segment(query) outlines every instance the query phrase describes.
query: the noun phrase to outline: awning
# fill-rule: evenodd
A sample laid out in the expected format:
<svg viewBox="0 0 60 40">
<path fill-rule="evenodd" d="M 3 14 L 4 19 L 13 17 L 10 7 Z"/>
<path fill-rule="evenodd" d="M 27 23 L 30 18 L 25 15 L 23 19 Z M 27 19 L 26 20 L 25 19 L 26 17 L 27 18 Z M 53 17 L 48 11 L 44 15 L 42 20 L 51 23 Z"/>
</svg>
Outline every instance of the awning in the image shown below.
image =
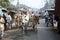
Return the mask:
<svg viewBox="0 0 60 40">
<path fill-rule="evenodd" d="M 48 11 L 54 11 L 56 9 L 45 9 Z"/>
</svg>

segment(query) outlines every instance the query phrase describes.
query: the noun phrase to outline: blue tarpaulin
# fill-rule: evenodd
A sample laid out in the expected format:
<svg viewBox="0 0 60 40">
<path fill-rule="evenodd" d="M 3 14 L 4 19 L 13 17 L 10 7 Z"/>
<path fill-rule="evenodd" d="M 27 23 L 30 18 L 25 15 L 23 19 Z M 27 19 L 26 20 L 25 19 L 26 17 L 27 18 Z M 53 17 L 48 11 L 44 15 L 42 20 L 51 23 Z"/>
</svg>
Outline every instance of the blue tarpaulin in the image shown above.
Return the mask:
<svg viewBox="0 0 60 40">
<path fill-rule="evenodd" d="M 0 16 L 3 16 L 2 8 L 0 8 Z"/>
</svg>

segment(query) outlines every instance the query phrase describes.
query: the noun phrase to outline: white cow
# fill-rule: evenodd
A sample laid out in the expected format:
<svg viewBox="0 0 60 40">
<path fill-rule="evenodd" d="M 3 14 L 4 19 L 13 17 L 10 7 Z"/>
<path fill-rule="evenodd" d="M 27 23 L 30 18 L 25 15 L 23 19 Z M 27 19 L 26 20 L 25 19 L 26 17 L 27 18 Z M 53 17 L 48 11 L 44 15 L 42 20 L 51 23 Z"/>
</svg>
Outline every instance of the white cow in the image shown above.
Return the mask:
<svg viewBox="0 0 60 40">
<path fill-rule="evenodd" d="M 24 26 L 25 30 L 27 30 L 27 28 L 29 25 L 29 13 L 28 12 L 24 14 L 22 14 L 22 23 Z"/>
</svg>

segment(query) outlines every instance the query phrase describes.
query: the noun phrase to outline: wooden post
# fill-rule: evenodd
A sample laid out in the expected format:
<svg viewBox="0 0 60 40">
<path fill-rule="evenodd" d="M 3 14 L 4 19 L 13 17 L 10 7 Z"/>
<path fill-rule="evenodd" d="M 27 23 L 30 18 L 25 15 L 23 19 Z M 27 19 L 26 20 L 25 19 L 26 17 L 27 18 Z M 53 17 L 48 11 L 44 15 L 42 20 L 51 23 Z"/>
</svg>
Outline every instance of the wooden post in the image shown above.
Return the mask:
<svg viewBox="0 0 60 40">
<path fill-rule="evenodd" d="M 59 33 L 60 31 L 60 0 L 55 0 L 55 19 L 57 20 L 58 24 L 57 28 Z"/>
</svg>

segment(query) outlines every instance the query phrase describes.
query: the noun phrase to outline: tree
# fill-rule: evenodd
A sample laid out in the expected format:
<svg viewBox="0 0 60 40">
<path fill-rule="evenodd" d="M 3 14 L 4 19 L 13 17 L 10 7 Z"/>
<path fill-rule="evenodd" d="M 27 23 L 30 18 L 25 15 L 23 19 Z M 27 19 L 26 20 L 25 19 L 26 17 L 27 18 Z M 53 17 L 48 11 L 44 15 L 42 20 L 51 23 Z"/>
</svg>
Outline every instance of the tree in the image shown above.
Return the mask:
<svg viewBox="0 0 60 40">
<path fill-rule="evenodd" d="M 8 7 L 7 6 L 9 2 L 9 0 L 0 0 L 0 6 L 4 7 Z"/>
</svg>

